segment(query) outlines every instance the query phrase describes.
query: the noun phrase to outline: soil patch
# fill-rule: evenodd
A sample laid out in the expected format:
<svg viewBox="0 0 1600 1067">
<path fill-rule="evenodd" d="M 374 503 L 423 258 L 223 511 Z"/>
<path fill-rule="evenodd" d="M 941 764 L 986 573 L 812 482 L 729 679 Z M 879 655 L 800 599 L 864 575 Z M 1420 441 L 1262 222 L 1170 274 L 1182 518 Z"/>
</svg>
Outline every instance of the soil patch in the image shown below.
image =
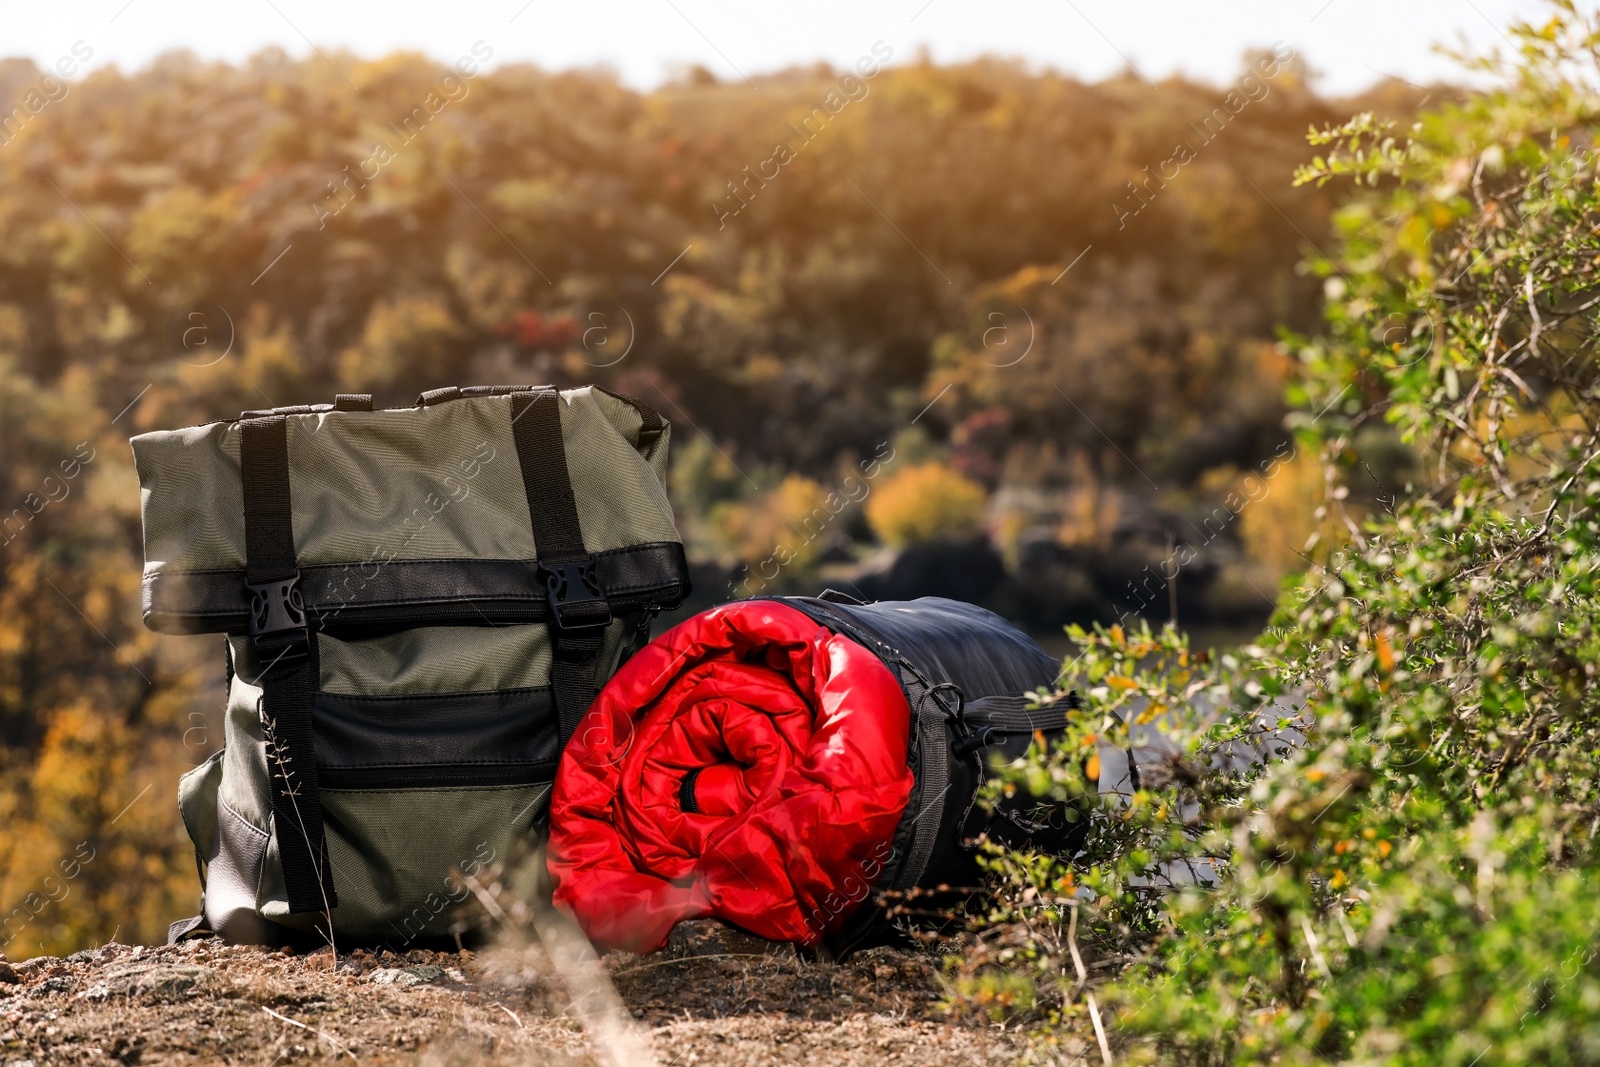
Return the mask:
<svg viewBox="0 0 1600 1067">
<path fill-rule="evenodd" d="M 651 957 L 611 954 L 587 972 L 610 978 L 574 992 L 571 974 L 535 947 L 464 952 L 296 954 L 202 940 L 169 947 L 110 945 L 61 958 L 42 957 L 0 968 L 0 1064 L 11 1067 L 81 1064 L 234 1064 L 267 1066 L 309 1063 L 605 1065 L 647 1063 L 652 1055 L 660 1067 L 699 1064 L 917 1065 L 974 1067 L 1022 1062 L 1082 1062 L 1080 1047 L 1042 1057 L 1017 1032 L 949 1019 L 943 1011 L 937 956 L 878 948 L 839 964 L 804 960 L 787 946 L 771 945 L 705 922 L 682 927 L 667 950 Z"/>
</svg>

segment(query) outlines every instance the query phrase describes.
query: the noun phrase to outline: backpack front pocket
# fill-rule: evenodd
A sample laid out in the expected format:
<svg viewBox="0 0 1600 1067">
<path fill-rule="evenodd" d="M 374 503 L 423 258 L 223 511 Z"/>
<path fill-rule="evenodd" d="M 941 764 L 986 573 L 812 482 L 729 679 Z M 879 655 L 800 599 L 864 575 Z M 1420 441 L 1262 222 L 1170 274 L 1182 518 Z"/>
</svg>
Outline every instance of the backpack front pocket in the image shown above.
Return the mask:
<svg viewBox="0 0 1600 1067">
<path fill-rule="evenodd" d="M 457 874 L 472 874 L 500 861 L 514 863 L 539 846 L 560 750 L 559 722 L 550 681 L 551 651 L 546 626 L 430 627 L 350 640 L 318 634 L 318 688 L 311 699 L 317 784 L 338 905 L 331 910 L 334 928 L 341 936 L 398 947 L 420 938 L 453 933 L 468 891 Z M 308 928 L 318 916 L 290 913 L 279 860 L 278 836 L 296 829 L 275 822 L 259 894 L 259 912 L 281 925 Z M 260 691 L 236 679 L 248 692 L 238 706 Z"/>
</svg>

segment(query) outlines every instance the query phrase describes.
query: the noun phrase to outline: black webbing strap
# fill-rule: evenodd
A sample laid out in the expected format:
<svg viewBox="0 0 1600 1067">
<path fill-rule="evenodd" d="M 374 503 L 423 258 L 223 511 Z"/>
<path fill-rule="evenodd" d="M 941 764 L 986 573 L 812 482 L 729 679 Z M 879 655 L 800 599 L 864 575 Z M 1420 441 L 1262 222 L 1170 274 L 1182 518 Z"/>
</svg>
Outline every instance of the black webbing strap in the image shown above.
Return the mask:
<svg viewBox="0 0 1600 1067">
<path fill-rule="evenodd" d="M 1030 707 L 1030 698 L 1019 695 L 991 696 L 964 702 L 962 716 L 972 729 L 970 735 L 954 743 L 953 750 L 963 756 L 1000 742 L 1005 736 L 1059 730 L 1068 724 L 1073 714 L 1085 705 L 1074 690 L 1063 698 L 1038 707 Z"/>
<path fill-rule="evenodd" d="M 641 452 L 647 451 L 661 435 L 664 429 L 664 423 L 659 413 L 648 403 L 636 397 L 596 386 L 596 389 L 628 404 L 640 414 L 641 422 L 636 448 Z"/>
<path fill-rule="evenodd" d="M 585 548 L 568 469 L 560 422 L 561 396 L 552 387 L 511 394 L 512 428 L 527 498 L 541 579 L 545 585 L 553 647 L 552 684 L 563 746 L 570 738 L 596 695 L 595 677 L 605 629 L 613 617 L 595 574 L 593 557 Z"/>
<path fill-rule="evenodd" d="M 643 403 L 629 398 L 641 415 L 641 426 L 638 445 L 639 450 L 644 451 L 659 438 L 664 428 L 664 424 L 658 412 L 652 407 Z"/>
<path fill-rule="evenodd" d="M 213 936 L 206 924 L 206 917 L 202 914 L 176 921 L 169 925 L 166 944 L 175 945 L 183 941 L 203 937 Z"/>
<path fill-rule="evenodd" d="M 260 713 L 267 744 L 275 827 L 290 913 L 320 912 L 338 905 L 324 835 L 314 751 L 311 702 L 316 676 L 316 645 L 308 630 L 298 580 L 292 523 L 285 416 L 280 415 L 241 421 L 241 469 L 246 539 L 247 587 L 251 597 L 250 634 L 260 675 L 252 681 L 262 689 Z"/>
<path fill-rule="evenodd" d="M 1062 699 L 1039 707 L 1031 707 L 1029 698 L 1019 695 L 992 696 L 964 702 L 964 717 L 975 726 L 989 726 L 1003 733 L 1031 733 L 1038 730 L 1059 730 L 1068 723 L 1073 713 L 1082 707 L 1082 701 L 1074 693 Z"/>
</svg>

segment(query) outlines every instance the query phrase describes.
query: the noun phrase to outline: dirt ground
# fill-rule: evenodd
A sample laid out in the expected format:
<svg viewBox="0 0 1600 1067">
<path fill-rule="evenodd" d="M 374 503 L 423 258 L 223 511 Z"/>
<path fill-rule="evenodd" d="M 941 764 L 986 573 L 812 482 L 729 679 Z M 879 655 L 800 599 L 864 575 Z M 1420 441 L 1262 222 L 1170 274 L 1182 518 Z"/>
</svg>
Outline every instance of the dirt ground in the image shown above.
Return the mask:
<svg viewBox="0 0 1600 1067">
<path fill-rule="evenodd" d="M 44 957 L 0 967 L 0 1066 L 19 1067 L 64 1064 L 225 1064 L 258 1065 L 350 1062 L 423 1065 L 533 1064 L 539 1067 L 722 1064 L 957 1065 L 1086 1063 L 1083 1047 L 1042 1049 L 1012 1030 L 949 1018 L 942 1009 L 937 955 L 876 949 L 839 964 L 803 960 L 786 946 L 771 946 L 710 924 L 688 924 L 663 953 L 648 957 L 613 955 L 596 962 L 537 944 L 463 952 L 308 954 L 193 941 L 172 948 L 110 945 L 61 959 Z"/>
</svg>

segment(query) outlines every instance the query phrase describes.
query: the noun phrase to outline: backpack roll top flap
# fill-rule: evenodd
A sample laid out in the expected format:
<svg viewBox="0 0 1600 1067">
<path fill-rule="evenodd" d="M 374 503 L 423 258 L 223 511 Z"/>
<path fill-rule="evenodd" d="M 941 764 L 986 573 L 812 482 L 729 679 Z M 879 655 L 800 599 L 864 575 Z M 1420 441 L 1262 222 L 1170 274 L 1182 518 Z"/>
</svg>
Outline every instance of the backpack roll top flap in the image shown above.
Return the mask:
<svg viewBox="0 0 1600 1067">
<path fill-rule="evenodd" d="M 457 389 L 456 395 L 410 409 L 341 410 L 328 406 L 247 413 L 251 418 L 139 435 L 132 442 L 141 487 L 145 545 L 143 608 L 147 626 L 162 633 L 248 632 L 251 601 L 245 582 L 248 556 L 242 452 L 246 432 L 256 422 L 282 419 L 298 592 L 311 624 L 327 629 L 456 623 L 483 625 L 545 622 L 550 612 L 548 574 L 541 571 L 523 470 L 549 470 L 560 457 L 521 455 L 538 408 L 516 418 L 513 407 L 540 393 L 530 390 L 483 395 Z M 679 604 L 688 591 L 688 568 L 663 481 L 671 427 L 646 406 L 591 387 L 559 393 L 560 438 L 591 580 L 615 613 Z"/>
</svg>

